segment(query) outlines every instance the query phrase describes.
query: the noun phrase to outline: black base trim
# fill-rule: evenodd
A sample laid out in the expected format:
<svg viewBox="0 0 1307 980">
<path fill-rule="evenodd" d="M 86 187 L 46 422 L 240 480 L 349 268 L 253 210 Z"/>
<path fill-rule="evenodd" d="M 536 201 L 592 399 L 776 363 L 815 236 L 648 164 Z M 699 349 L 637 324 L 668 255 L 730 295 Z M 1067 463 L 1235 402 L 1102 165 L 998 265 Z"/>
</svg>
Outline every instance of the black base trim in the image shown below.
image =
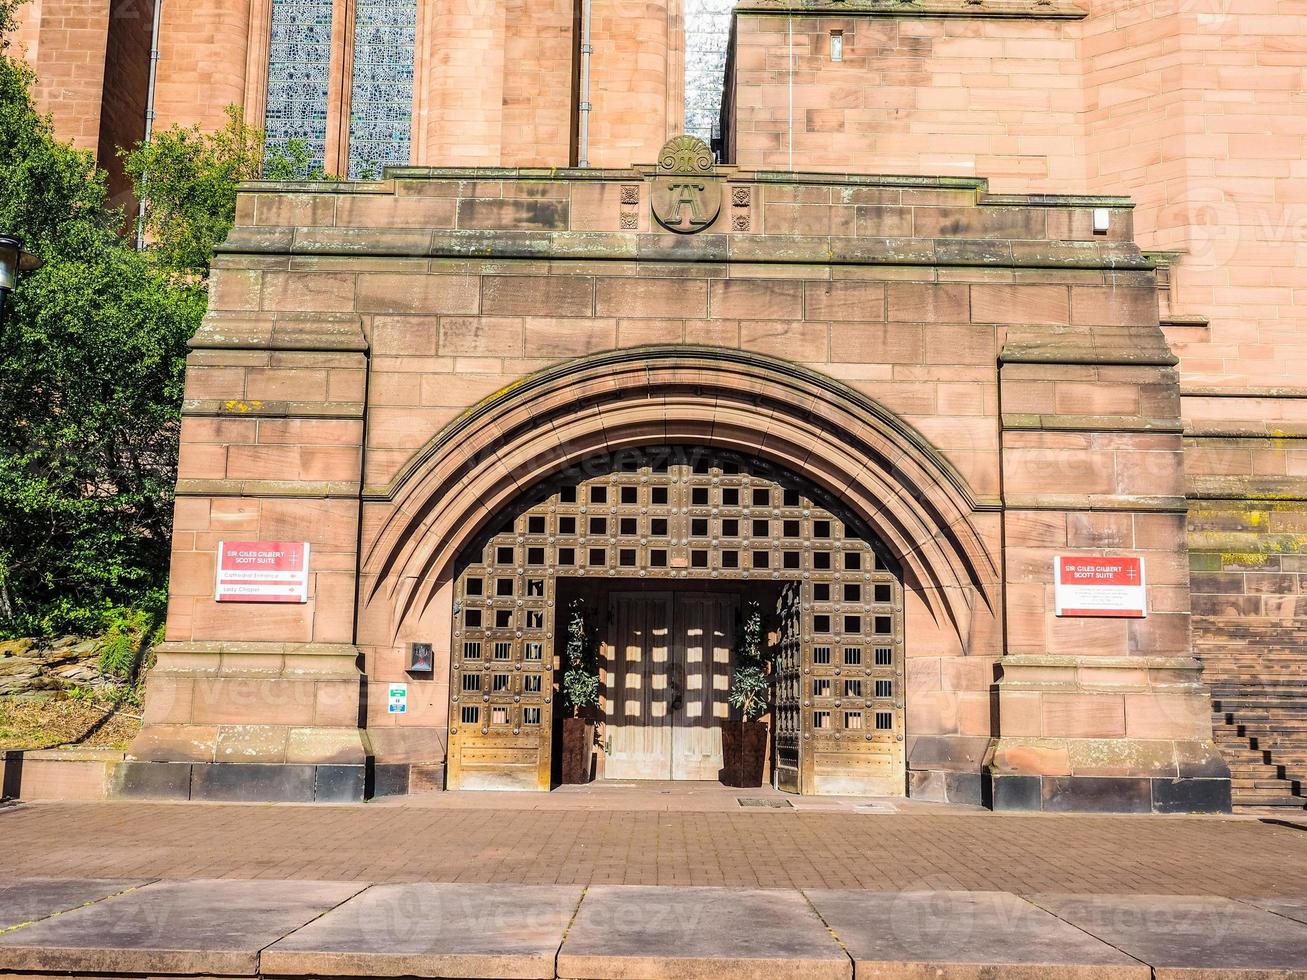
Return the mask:
<svg viewBox="0 0 1307 980">
<path fill-rule="evenodd" d="M 229 763 L 151 762 L 120 762 L 113 771 L 109 793 L 110 798 L 248 802 L 362 802 L 366 797 L 367 765 Z"/>
<path fill-rule="evenodd" d="M 1229 778 L 1108 777 L 987 774 L 993 808 L 999 811 L 1036 812 L 1149 813 L 1229 813 L 1231 809 L 1231 784 Z"/>
</svg>

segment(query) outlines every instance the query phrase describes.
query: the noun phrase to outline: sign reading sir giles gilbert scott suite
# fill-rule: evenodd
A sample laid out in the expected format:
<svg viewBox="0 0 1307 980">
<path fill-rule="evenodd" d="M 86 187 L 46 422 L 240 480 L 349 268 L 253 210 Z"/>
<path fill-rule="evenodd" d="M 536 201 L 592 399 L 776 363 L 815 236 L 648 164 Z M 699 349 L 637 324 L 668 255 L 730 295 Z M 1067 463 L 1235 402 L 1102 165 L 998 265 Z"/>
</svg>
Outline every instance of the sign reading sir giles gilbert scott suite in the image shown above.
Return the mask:
<svg viewBox="0 0 1307 980">
<path fill-rule="evenodd" d="M 216 602 L 303 603 L 307 601 L 308 572 L 310 547 L 308 542 L 219 542 L 215 594 Z"/>
<path fill-rule="evenodd" d="M 1137 557 L 1119 556 L 1057 556 L 1054 561 L 1056 615 L 1060 617 L 1096 617 L 1141 618 L 1146 617 L 1146 602 L 1143 559 Z"/>
</svg>

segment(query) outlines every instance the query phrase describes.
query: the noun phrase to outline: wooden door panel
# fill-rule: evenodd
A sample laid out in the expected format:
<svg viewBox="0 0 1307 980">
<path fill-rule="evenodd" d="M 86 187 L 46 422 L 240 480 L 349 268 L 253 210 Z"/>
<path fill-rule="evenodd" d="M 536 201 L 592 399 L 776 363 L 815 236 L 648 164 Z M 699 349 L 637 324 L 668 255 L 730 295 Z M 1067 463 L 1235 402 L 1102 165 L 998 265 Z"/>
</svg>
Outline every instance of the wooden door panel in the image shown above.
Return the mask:
<svg viewBox="0 0 1307 980">
<path fill-rule="evenodd" d="M 675 611 L 675 676 L 680 682 L 682 693 L 679 706 L 673 715 L 672 738 L 672 779 L 718 780 L 723 763 L 721 724 L 729 716 L 728 693 L 731 652 L 735 635 L 738 597 L 728 594 L 677 593 Z"/>
<path fill-rule="evenodd" d="M 611 633 L 605 706 L 607 728 L 605 774 L 610 779 L 670 779 L 672 754 L 671 725 L 668 700 L 668 672 L 672 655 L 672 595 L 668 593 L 613 593 L 610 599 Z"/>
</svg>

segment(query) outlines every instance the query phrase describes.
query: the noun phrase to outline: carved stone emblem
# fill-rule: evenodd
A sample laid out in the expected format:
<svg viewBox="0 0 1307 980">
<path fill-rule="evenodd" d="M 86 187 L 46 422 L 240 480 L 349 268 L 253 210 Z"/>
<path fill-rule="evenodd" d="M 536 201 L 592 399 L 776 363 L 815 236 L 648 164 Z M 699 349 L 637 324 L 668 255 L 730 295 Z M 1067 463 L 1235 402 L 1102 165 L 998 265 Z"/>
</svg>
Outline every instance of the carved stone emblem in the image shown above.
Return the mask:
<svg viewBox="0 0 1307 980">
<path fill-rule="evenodd" d="M 713 153 L 706 143 L 693 136 L 683 135 L 671 139 L 660 152 L 657 172 L 652 181 L 651 204 L 654 217 L 664 228 L 683 234 L 698 232 L 711 225 L 720 211 L 722 203 L 722 181 L 715 171 Z"/>
</svg>

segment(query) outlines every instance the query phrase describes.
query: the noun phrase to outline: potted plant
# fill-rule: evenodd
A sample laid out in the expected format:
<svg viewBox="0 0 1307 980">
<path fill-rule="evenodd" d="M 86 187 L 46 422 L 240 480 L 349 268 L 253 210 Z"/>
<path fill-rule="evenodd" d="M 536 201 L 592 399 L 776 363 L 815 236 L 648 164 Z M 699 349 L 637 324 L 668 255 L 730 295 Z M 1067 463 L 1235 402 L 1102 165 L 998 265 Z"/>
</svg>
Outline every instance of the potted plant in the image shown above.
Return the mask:
<svg viewBox="0 0 1307 980">
<path fill-rule="evenodd" d="M 580 784 L 590 781 L 594 732 L 593 719 L 584 716 L 584 711 L 599 704 L 599 683 L 596 654 L 587 632 L 584 605 L 579 599 L 571 603 L 567 625 L 567 638 L 564 653 L 564 672 L 562 680 L 562 693 L 568 712 L 562 723 L 561 783 Z"/>
<path fill-rule="evenodd" d="M 758 719 L 768 710 L 771 680 L 763 636 L 763 615 L 759 604 L 755 601 L 747 605 L 737 644 L 737 665 L 732 677 L 728 701 L 739 712 L 740 718 L 727 720 L 723 725 L 723 742 L 724 784 L 735 787 L 758 787 L 762 785 L 768 742 L 768 725 Z"/>
</svg>

